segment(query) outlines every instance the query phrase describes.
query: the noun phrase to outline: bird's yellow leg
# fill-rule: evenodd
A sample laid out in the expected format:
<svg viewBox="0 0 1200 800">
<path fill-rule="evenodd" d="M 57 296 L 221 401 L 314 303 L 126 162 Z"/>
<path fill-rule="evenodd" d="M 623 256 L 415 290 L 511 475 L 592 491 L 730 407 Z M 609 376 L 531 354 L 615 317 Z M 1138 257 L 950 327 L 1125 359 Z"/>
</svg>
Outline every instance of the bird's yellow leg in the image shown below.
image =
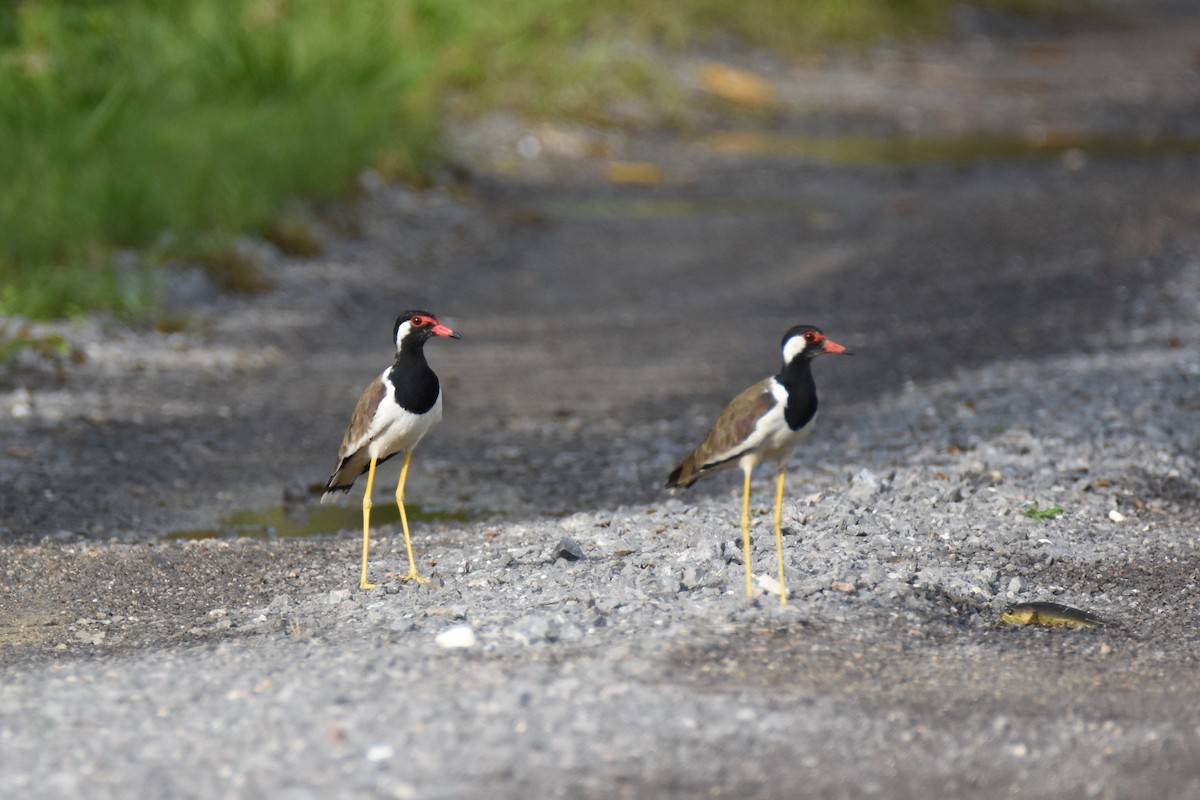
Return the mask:
<svg viewBox="0 0 1200 800">
<path fill-rule="evenodd" d="M 780 605 L 786 605 L 788 596 L 785 582 L 783 549 L 781 525 L 781 516 L 785 477 L 785 471 L 782 464 L 778 473 L 774 515 L 774 527 L 777 549 L 777 555 L 780 591 Z"/>
<path fill-rule="evenodd" d="M 748 597 L 753 595 L 749 516 L 749 506 L 751 479 L 751 470 L 744 470 L 744 493 L 741 518 L 741 524 L 743 539 L 746 591 Z"/>
<path fill-rule="evenodd" d="M 377 458 L 372 458 L 370 462 L 366 487 L 362 503 L 363 519 L 363 534 L 362 557 L 360 581 L 360 589 L 374 589 L 377 585 L 369 583 L 367 578 L 368 572 L 369 533 L 370 513 L 372 506 L 371 498 Z"/>
<path fill-rule="evenodd" d="M 430 579 L 419 575 L 414 559 L 409 529 L 404 502 L 404 488 L 411 455 L 411 450 L 406 451 L 395 496 L 399 511 L 405 540 L 407 555 L 410 567 L 408 572 L 401 580 L 410 580 L 420 583 L 428 583 Z"/>
</svg>

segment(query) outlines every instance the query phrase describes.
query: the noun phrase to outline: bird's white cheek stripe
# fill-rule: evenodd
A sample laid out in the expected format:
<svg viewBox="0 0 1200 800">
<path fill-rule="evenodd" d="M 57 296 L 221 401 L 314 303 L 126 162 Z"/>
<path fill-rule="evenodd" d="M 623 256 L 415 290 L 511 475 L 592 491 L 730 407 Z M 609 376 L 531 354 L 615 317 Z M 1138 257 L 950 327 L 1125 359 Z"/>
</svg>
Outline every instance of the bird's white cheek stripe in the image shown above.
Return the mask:
<svg viewBox="0 0 1200 800">
<path fill-rule="evenodd" d="M 785 364 L 790 362 L 806 349 L 807 344 L 802 336 L 797 335 L 790 338 L 785 344 L 783 350 L 783 357 Z"/>
<path fill-rule="evenodd" d="M 398 352 L 400 349 L 401 343 L 411 329 L 411 321 L 405 320 L 398 328 L 396 332 L 395 347 Z"/>
</svg>

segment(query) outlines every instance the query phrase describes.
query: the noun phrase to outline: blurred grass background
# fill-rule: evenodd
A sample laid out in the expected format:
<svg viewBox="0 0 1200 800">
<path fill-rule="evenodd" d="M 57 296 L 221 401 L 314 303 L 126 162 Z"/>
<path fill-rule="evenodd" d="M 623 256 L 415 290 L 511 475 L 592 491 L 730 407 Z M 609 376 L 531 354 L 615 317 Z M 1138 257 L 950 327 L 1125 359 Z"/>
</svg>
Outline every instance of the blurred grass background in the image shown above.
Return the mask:
<svg viewBox="0 0 1200 800">
<path fill-rule="evenodd" d="M 239 233 L 267 234 L 295 198 L 345 197 L 360 169 L 373 165 L 389 179 L 421 180 L 440 161 L 439 121 L 444 113 L 479 114 L 501 106 L 533 118 L 572 117 L 603 125 L 609 101 L 624 94 L 662 91 L 667 79 L 629 43 L 680 49 L 725 32 L 756 46 L 792 53 L 836 43 L 868 43 L 883 34 L 936 33 L 956 0 L 303 0 L 24 0 L 0 5 L 0 314 L 47 318 L 103 308 L 119 315 L 147 315 L 155 308 L 155 267 L 173 258 L 194 258 L 237 273 L 228 245 Z M 989 0 L 1009 7 L 1037 0 Z"/>
</svg>

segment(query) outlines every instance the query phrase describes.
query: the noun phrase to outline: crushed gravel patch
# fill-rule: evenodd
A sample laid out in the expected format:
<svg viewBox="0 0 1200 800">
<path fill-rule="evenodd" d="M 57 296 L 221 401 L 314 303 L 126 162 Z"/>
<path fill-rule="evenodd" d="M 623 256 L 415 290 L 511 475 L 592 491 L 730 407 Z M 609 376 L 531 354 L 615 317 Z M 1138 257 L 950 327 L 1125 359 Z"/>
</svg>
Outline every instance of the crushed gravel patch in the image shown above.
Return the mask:
<svg viewBox="0 0 1200 800">
<path fill-rule="evenodd" d="M 6 795 L 121 797 L 134 785 L 142 796 L 462 796 L 485 788 L 499 796 L 601 796 L 624 787 L 638 795 L 786 796 L 803 782 L 806 796 L 836 797 L 1028 794 L 1035 797 L 1134 796 L 1156 788 L 1180 798 L 1200 787 L 1194 759 L 1200 715 L 1191 701 L 1198 686 L 1196 486 L 1200 484 L 1195 400 L 1200 379 L 1194 329 L 1183 347 L 1144 345 L 1123 352 L 997 365 L 898 393 L 822 429 L 795 464 L 785 516 L 789 606 L 764 593 L 749 602 L 742 595 L 735 480 L 712 494 L 566 516 L 419 526 L 415 544 L 434 581 L 428 586 L 402 585 L 403 541 L 394 527 L 379 529 L 372 569 L 395 570 L 378 593 L 352 589 L 357 543 L 353 537 L 298 542 L 210 541 L 109 546 L 41 544 L 7 565 L 5 600 L 34 608 L 46 585 L 104 572 L 119 588 L 97 606 L 41 610 L 42 644 L 35 613 L 24 625 L 37 670 L 9 664 L 0 694 L 0 789 Z M 1113 624 L 1090 631 L 1023 629 L 997 623 L 1004 605 L 1047 598 L 1097 612 Z M 775 573 L 765 481 L 755 492 L 755 572 L 761 584 Z M 1054 519 L 1030 519 L 1021 512 L 1033 501 L 1064 510 Z M 181 560 L 202 563 L 200 580 L 171 581 Z M 1135 694 L 1144 713 L 1131 717 L 1120 695 Z"/>
</svg>

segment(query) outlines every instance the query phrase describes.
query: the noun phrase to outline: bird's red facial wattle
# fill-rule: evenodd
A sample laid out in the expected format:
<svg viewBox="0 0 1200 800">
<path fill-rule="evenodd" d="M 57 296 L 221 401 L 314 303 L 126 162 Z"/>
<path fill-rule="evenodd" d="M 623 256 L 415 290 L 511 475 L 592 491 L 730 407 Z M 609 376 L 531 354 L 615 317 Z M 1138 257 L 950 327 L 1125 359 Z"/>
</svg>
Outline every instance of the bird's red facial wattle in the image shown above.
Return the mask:
<svg viewBox="0 0 1200 800">
<path fill-rule="evenodd" d="M 415 315 L 409 319 L 410 326 L 414 329 L 428 328 L 431 335 L 453 338 L 461 338 L 460 335 L 441 323 L 435 318 L 431 316 Z"/>
<path fill-rule="evenodd" d="M 815 330 L 806 330 L 802 336 L 803 340 L 807 346 L 817 346 L 813 348 L 817 353 L 841 354 L 852 355 L 845 347 L 828 338 L 823 334 Z"/>
</svg>

